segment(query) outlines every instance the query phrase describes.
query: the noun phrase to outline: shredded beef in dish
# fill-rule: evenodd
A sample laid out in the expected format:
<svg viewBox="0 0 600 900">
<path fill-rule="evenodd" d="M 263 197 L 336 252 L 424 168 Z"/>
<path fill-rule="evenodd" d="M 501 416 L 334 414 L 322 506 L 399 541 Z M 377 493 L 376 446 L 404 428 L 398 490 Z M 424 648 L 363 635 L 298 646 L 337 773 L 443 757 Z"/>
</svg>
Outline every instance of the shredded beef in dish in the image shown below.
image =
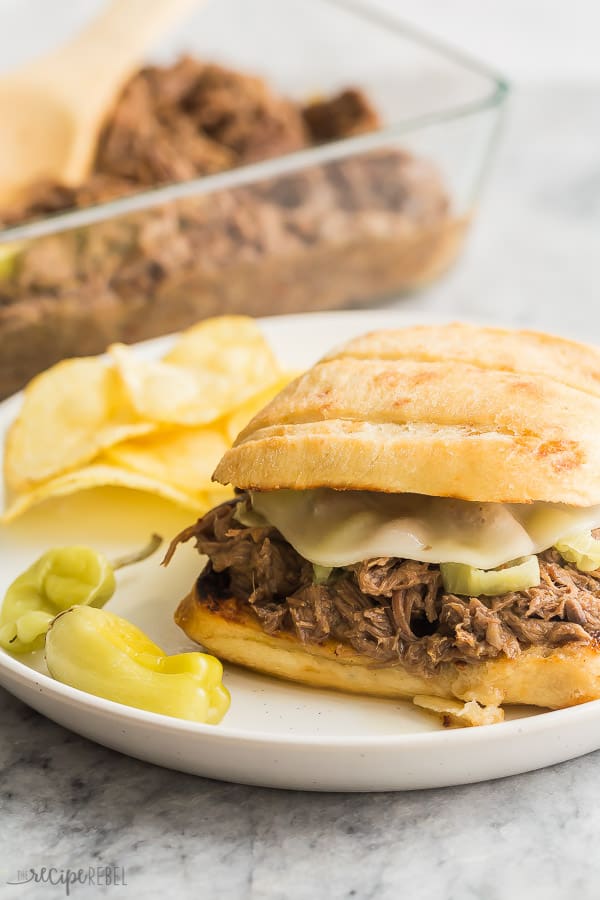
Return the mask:
<svg viewBox="0 0 600 900">
<path fill-rule="evenodd" d="M 111 342 L 133 343 L 187 327 L 206 317 L 223 314 L 267 315 L 360 305 L 426 283 L 444 270 L 458 253 L 469 219 L 454 214 L 445 181 L 434 163 L 396 147 L 365 152 L 203 195 L 191 189 L 183 196 L 126 214 L 102 215 L 91 226 L 60 228 L 41 237 L 0 247 L 0 399 L 23 387 L 34 375 L 65 357 L 101 354 Z M 99 136 L 92 171 L 82 184 L 69 186 L 46 180 L 32 184 L 19 203 L 0 210 L 0 229 L 75 208 L 85 208 L 157 186 L 215 174 L 324 143 L 372 131 L 380 125 L 379 115 L 364 92 L 354 87 L 306 105 L 282 95 L 263 79 L 186 56 L 167 66 L 143 67 L 125 86 Z"/>
<path fill-rule="evenodd" d="M 381 125 L 378 114 L 362 91 L 352 88 L 305 107 L 279 94 L 260 78 L 185 55 L 170 66 L 147 66 L 135 74 L 125 86 L 101 132 L 91 173 L 84 183 L 72 188 L 55 182 L 38 182 L 32 185 L 21 205 L 0 211 L 0 220 L 5 224 L 13 224 L 75 207 L 83 207 L 129 194 L 135 190 L 212 174 L 298 150 L 323 142 L 336 140 L 374 130 Z"/>
<path fill-rule="evenodd" d="M 238 499 L 218 506 L 174 539 L 168 559 L 179 542 L 195 539 L 198 551 L 210 559 L 199 579 L 199 596 L 214 602 L 232 597 L 247 602 L 267 633 L 293 632 L 305 643 L 320 643 L 329 639 L 350 645 L 380 666 L 402 663 L 417 673 L 432 673 L 441 662 L 468 663 L 504 656 L 514 658 L 531 645 L 553 648 L 572 642 L 589 643 L 600 635 L 600 573 L 583 573 L 563 561 L 553 549 L 539 555 L 541 575 L 540 586 L 495 597 L 469 598 L 445 593 L 437 565 L 396 558 L 377 558 L 333 570 L 325 584 L 315 583 L 313 565 L 301 557 L 274 527 L 245 527 L 233 517 Z"/>
</svg>

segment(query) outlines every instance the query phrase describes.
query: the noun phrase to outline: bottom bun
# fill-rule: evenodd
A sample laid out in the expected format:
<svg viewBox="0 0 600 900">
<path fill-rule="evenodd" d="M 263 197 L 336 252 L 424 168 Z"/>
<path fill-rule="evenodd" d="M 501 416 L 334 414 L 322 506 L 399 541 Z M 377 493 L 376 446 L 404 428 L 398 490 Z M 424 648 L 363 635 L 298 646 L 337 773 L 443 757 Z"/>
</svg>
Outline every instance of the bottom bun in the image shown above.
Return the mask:
<svg viewBox="0 0 600 900">
<path fill-rule="evenodd" d="M 196 586 L 180 604 L 175 614 L 175 621 L 189 637 L 221 659 L 265 674 L 311 686 L 380 697 L 413 699 L 420 705 L 433 709 L 432 698 L 442 698 L 496 707 L 502 704 L 523 704 L 551 708 L 562 708 L 600 698 L 600 651 L 596 644 L 573 643 L 555 649 L 529 648 L 513 659 L 506 658 L 465 664 L 443 663 L 435 674 L 427 675 L 414 674 L 401 665 L 376 667 L 371 659 L 359 654 L 350 646 L 331 641 L 320 644 L 303 643 L 292 633 L 265 634 L 248 605 L 234 598 L 218 599 L 209 595 L 200 597 Z"/>
</svg>

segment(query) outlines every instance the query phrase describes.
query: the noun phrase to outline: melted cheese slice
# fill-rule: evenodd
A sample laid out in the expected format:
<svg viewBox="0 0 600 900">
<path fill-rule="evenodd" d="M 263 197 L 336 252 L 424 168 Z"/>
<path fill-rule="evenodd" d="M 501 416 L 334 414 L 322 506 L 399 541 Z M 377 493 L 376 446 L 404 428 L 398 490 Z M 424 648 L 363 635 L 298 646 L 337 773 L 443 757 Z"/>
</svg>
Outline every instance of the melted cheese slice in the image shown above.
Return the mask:
<svg viewBox="0 0 600 900">
<path fill-rule="evenodd" d="M 253 510 L 270 524 L 276 527 L 299 554 L 314 564 L 330 567 L 346 566 L 366 559 L 390 556 L 434 563 L 457 562 L 485 569 L 491 569 L 515 559 L 545 550 L 566 534 L 600 525 L 600 506 L 580 508 L 550 503 L 514 504 L 482 503 L 412 494 L 393 494 L 318 489 L 301 491 L 287 490 L 252 493 Z"/>
</svg>

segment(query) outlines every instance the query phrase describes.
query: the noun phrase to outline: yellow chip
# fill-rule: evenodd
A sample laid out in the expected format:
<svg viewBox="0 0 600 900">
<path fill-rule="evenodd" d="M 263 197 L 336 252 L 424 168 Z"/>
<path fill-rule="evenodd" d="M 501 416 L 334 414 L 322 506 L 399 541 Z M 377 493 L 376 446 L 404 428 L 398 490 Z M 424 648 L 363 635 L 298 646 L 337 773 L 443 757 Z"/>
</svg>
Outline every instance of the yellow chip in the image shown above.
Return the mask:
<svg viewBox="0 0 600 900">
<path fill-rule="evenodd" d="M 279 367 L 275 357 L 265 338 L 253 318 L 241 316 L 222 316 L 205 320 L 181 333 L 174 346 L 163 358 L 163 362 L 173 364 L 191 369 L 209 369 L 214 372 L 228 375 L 237 373 L 240 381 L 250 376 L 254 382 L 265 383 L 274 379 L 279 371 Z"/>
<path fill-rule="evenodd" d="M 119 344 L 111 346 L 109 350 L 130 400 L 140 417 L 157 423 L 193 426 L 211 423 L 277 379 L 280 373 L 273 353 L 255 323 L 246 317 L 223 317 L 206 321 L 185 332 L 171 351 L 159 362 L 141 360 L 130 348 Z"/>
<path fill-rule="evenodd" d="M 226 486 L 215 483 L 205 492 L 208 500 L 208 505 L 207 509 L 211 509 L 227 500 L 231 499 L 234 495 L 234 492 L 231 486 Z"/>
<path fill-rule="evenodd" d="M 202 393 L 209 393 L 212 386 L 212 375 L 207 372 L 204 379 L 181 367 L 168 365 L 162 362 L 142 360 L 128 346 L 117 344 L 111 346 L 108 350 L 127 396 L 140 417 L 156 423 L 193 424 L 199 419 L 201 423 L 215 419 L 214 409 L 205 407 L 202 401 Z M 205 379 L 205 385 L 200 384 Z"/>
<path fill-rule="evenodd" d="M 104 448 L 120 441 L 155 430 L 155 424 L 141 421 L 131 406 L 115 372 L 99 357 L 64 360 L 35 378 L 25 390 L 21 411 L 9 430 L 5 446 L 4 469 L 5 481 L 9 491 L 19 493 L 37 484 L 90 461 Z"/>
<path fill-rule="evenodd" d="M 228 448 L 229 444 L 222 433 L 215 429 L 207 428 L 179 429 L 155 434 L 121 443 L 108 449 L 105 454 L 110 461 L 121 467 L 125 467 L 191 493 L 214 489 L 215 485 L 211 481 L 211 476 L 221 458 Z"/>
<path fill-rule="evenodd" d="M 224 422 L 225 431 L 230 443 L 233 443 L 237 436 L 256 414 L 291 381 L 297 376 L 293 373 L 286 373 L 265 389 L 255 394 L 226 416 Z"/>
<path fill-rule="evenodd" d="M 12 521 L 32 507 L 52 498 L 68 495 L 82 490 L 105 486 L 116 486 L 150 493 L 173 502 L 183 507 L 193 510 L 199 516 L 213 506 L 213 496 L 202 492 L 195 495 L 181 490 L 173 486 L 142 474 L 107 463 L 101 457 L 98 462 L 80 469 L 60 476 L 15 497 L 6 509 L 2 518 L 4 522 Z"/>
<path fill-rule="evenodd" d="M 211 483 L 210 476 L 235 435 L 260 408 L 290 380 L 281 373 L 271 349 L 253 319 L 241 315 L 209 319 L 183 333 L 162 362 L 141 360 L 133 350 L 121 344 L 110 348 L 113 365 L 100 358 L 66 359 L 34 379 L 26 389 L 21 411 L 7 434 L 3 472 L 9 499 L 7 521 L 47 498 L 103 485 L 121 486 L 147 491 L 200 511 L 231 496 L 231 490 Z"/>
</svg>

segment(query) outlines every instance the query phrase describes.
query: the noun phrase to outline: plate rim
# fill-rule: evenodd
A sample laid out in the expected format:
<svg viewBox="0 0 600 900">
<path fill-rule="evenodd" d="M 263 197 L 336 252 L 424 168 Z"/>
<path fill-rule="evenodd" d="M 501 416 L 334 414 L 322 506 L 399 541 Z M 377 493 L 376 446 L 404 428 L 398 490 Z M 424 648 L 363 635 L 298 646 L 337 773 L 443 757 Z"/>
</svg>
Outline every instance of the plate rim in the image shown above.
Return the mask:
<svg viewBox="0 0 600 900">
<path fill-rule="evenodd" d="M 589 717 L 594 718 L 600 710 L 600 700 L 588 701 L 574 706 L 556 710 L 547 710 L 540 708 L 540 712 L 524 718 L 467 728 L 451 728 L 433 731 L 377 735 L 322 735 L 302 733 L 275 733 L 259 731 L 247 731 L 222 724 L 210 725 L 160 714 L 129 706 L 88 693 L 55 680 L 50 676 L 29 667 L 0 648 L 0 668 L 11 673 L 29 689 L 36 687 L 61 700 L 67 700 L 80 707 L 92 707 L 97 711 L 122 720 L 134 719 L 138 724 L 144 724 L 181 733 L 189 733 L 236 742 L 241 741 L 257 744 L 263 743 L 309 747 L 338 747 L 366 748 L 399 746 L 412 748 L 424 744 L 449 741 L 451 746 L 476 743 L 487 743 L 495 735 L 508 739 L 521 733 L 525 730 L 532 736 L 562 724 L 568 727 L 570 718 L 585 719 Z M 333 692 L 349 697 L 345 692 Z M 397 698 L 403 702 L 411 702 L 407 699 Z"/>
</svg>

